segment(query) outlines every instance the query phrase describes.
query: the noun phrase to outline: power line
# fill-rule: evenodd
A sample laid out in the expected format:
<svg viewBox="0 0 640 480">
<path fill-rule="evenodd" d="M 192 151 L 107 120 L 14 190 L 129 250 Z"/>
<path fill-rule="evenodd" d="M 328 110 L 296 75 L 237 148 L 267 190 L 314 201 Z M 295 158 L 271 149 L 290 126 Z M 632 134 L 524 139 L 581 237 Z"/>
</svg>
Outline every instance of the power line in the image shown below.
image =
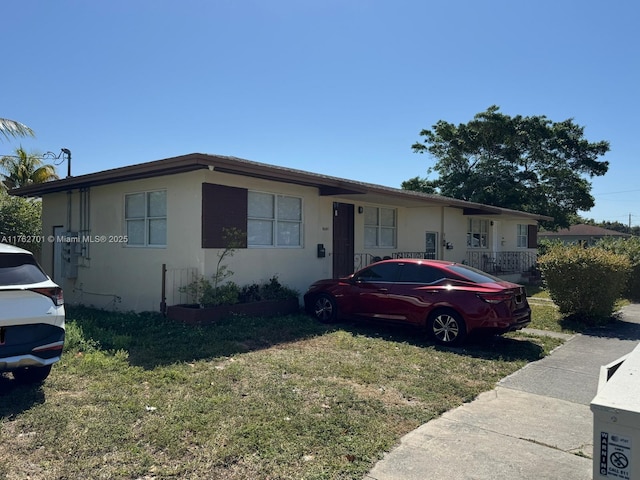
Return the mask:
<svg viewBox="0 0 640 480">
<path fill-rule="evenodd" d="M 628 193 L 639 192 L 640 190 L 640 189 L 636 189 L 632 190 L 629 190 L 612 192 L 598 193 L 593 193 L 592 195 L 596 196 L 597 195 L 608 195 L 624 193 Z"/>
</svg>

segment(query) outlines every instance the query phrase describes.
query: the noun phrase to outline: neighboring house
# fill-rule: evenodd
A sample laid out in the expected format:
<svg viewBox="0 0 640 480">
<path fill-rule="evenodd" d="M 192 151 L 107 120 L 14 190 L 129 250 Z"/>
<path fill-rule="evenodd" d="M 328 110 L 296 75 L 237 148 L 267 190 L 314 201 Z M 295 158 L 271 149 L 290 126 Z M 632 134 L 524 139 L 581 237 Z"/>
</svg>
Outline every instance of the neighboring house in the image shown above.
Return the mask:
<svg viewBox="0 0 640 480">
<path fill-rule="evenodd" d="M 565 229 L 560 229 L 557 231 L 545 231 L 538 234 L 540 239 L 557 240 L 561 241 L 566 244 L 578 244 L 588 246 L 592 245 L 602 238 L 614 237 L 615 238 L 629 238 L 631 235 L 612 230 L 607 229 L 592 225 L 582 224 L 577 224 Z"/>
<path fill-rule="evenodd" d="M 535 261 L 537 242 L 537 221 L 547 217 L 443 197 L 402 190 L 229 157 L 196 153 L 28 186 L 10 192 L 14 195 L 43 197 L 43 241 L 42 264 L 55 281 L 64 287 L 66 301 L 111 309 L 143 311 L 160 309 L 164 291 L 167 304 L 188 302 L 178 291 L 196 275 L 210 276 L 215 272 L 219 253 L 224 246 L 223 229 L 233 227 L 246 233 L 246 243 L 225 261 L 238 286 L 264 281 L 276 275 L 282 284 L 303 291 L 318 278 L 344 276 L 378 258 L 415 256 L 464 262 L 495 273 L 517 273 L 529 269 Z"/>
</svg>

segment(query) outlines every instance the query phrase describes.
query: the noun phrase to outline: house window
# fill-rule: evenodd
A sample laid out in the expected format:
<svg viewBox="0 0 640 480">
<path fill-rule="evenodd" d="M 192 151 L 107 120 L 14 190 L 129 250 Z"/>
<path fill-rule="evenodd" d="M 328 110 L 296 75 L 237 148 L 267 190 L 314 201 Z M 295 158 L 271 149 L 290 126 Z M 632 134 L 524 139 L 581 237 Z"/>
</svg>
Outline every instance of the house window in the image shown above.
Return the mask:
<svg viewBox="0 0 640 480">
<path fill-rule="evenodd" d="M 473 219 L 469 219 L 468 225 L 467 244 L 468 248 L 481 248 L 485 249 L 488 248 L 488 231 L 489 223 L 487 220 Z"/>
<path fill-rule="evenodd" d="M 528 237 L 529 225 L 517 224 L 517 248 L 527 248 L 529 244 Z"/>
<path fill-rule="evenodd" d="M 364 241 L 366 247 L 395 247 L 396 241 L 396 210 L 387 208 L 369 207 L 364 207 Z"/>
<path fill-rule="evenodd" d="M 167 228 L 166 201 L 166 191 L 162 190 L 158 191 L 146 192 L 125 195 L 125 213 L 126 233 L 128 238 L 127 245 L 132 246 L 166 246 Z"/>
<path fill-rule="evenodd" d="M 517 247 L 523 248 L 536 249 L 537 247 L 537 232 L 538 230 L 537 225 L 529 224 L 518 224 L 517 227 Z"/>
<path fill-rule="evenodd" d="M 249 191 L 248 195 L 247 240 L 248 246 L 264 247 L 268 246 L 285 247 L 302 247 L 302 198 Z"/>
</svg>

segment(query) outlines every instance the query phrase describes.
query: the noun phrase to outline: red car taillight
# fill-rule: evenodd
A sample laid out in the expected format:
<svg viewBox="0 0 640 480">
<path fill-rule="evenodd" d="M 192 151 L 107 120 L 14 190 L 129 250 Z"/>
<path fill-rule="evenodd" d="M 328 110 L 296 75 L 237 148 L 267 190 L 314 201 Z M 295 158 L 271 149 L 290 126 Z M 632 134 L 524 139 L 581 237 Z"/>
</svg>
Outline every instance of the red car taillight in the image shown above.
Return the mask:
<svg viewBox="0 0 640 480">
<path fill-rule="evenodd" d="M 59 287 L 48 287 L 44 288 L 33 288 L 29 290 L 41 294 L 50 298 L 56 306 L 60 306 L 64 304 L 63 293 L 62 289 Z"/>
<path fill-rule="evenodd" d="M 488 303 L 495 304 L 510 300 L 513 296 L 511 292 L 505 293 L 484 293 L 476 294 L 479 298 Z"/>
</svg>

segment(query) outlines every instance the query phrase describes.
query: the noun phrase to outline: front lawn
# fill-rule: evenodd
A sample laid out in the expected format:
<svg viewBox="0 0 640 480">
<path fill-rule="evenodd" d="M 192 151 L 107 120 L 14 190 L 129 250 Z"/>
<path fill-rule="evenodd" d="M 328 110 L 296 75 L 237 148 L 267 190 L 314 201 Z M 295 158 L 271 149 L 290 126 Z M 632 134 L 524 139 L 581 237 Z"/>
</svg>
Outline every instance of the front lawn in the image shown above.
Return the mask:
<svg viewBox="0 0 640 480">
<path fill-rule="evenodd" d="M 589 328 L 586 324 L 573 320 L 564 318 L 555 305 L 551 301 L 541 302 L 539 303 L 534 300 L 530 300 L 532 312 L 532 320 L 528 328 L 543 330 L 572 334 L 583 332 Z"/>
<path fill-rule="evenodd" d="M 460 349 L 439 348 L 411 330 L 399 331 L 376 325 L 320 325 L 304 314 L 270 319 L 236 318 L 208 327 L 189 327 L 173 323 L 156 314 L 134 315 L 68 307 L 68 349 L 42 388 L 17 387 L 8 376 L 0 378 L 0 478 L 40 480 L 88 478 L 129 479 L 361 479 L 381 456 L 408 431 L 494 387 L 498 380 L 544 355 L 559 344 L 559 340 L 543 337 L 508 336 L 475 341 Z"/>
</svg>

